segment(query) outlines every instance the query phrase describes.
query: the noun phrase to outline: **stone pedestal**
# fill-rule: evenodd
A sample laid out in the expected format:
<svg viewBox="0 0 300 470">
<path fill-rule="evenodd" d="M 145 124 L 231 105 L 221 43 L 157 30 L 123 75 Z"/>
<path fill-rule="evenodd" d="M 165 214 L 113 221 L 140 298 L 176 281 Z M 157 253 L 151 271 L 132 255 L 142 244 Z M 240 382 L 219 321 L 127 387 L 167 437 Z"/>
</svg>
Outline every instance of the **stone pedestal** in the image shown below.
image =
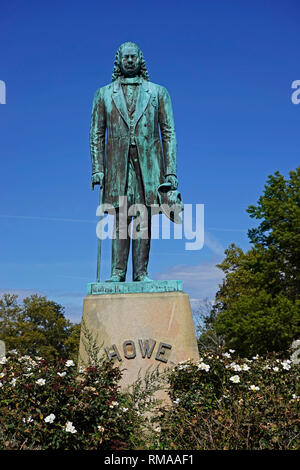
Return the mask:
<svg viewBox="0 0 300 470">
<path fill-rule="evenodd" d="M 122 294 L 118 293 L 97 295 L 93 294 L 87 295 L 84 300 L 83 313 L 83 320 L 89 332 L 95 339 L 97 335 L 97 343 L 101 348 L 101 353 L 125 369 L 121 385 L 123 389 L 137 379 L 138 373 L 144 374 L 148 369 L 153 370 L 159 365 L 161 369 L 167 366 L 171 366 L 183 360 L 190 359 L 197 361 L 199 357 L 190 304 L 188 295 L 180 291 L 166 292 L 153 292 L 129 293 Z M 81 364 L 87 361 L 87 355 L 83 343 L 83 331 L 80 343 L 80 360 Z"/>
</svg>

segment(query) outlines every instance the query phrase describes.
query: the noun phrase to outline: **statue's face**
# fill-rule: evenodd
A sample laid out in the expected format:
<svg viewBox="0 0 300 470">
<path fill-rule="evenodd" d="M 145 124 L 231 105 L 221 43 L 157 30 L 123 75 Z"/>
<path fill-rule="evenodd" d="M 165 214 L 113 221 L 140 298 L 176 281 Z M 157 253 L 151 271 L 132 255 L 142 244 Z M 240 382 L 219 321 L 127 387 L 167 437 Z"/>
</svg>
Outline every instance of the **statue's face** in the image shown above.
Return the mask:
<svg viewBox="0 0 300 470">
<path fill-rule="evenodd" d="M 125 77 L 132 77 L 136 76 L 139 72 L 140 68 L 140 59 L 139 52 L 137 48 L 137 47 L 130 45 L 125 45 L 121 50 L 120 65 L 122 73 Z"/>
</svg>

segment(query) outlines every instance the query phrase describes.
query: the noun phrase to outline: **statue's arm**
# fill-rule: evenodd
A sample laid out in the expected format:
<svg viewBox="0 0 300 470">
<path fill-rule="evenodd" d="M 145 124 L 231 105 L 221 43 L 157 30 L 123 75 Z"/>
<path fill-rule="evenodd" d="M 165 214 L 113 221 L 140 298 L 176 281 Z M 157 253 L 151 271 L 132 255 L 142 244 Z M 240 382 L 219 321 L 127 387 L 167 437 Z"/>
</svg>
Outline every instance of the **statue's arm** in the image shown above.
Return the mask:
<svg viewBox="0 0 300 470">
<path fill-rule="evenodd" d="M 92 189 L 94 184 L 98 184 L 103 185 L 104 171 L 105 140 L 106 124 L 106 119 L 105 108 L 102 90 L 100 89 L 96 92 L 93 103 L 91 123 L 90 132 L 90 150 L 92 162 Z"/>
<path fill-rule="evenodd" d="M 158 102 L 159 108 L 158 110 L 159 114 L 159 122 L 161 133 L 163 152 L 164 156 L 165 172 L 165 177 L 172 176 L 176 177 L 177 171 L 177 145 L 175 129 L 172 106 L 170 97 L 168 91 L 164 87 L 160 87 L 159 92 Z"/>
</svg>

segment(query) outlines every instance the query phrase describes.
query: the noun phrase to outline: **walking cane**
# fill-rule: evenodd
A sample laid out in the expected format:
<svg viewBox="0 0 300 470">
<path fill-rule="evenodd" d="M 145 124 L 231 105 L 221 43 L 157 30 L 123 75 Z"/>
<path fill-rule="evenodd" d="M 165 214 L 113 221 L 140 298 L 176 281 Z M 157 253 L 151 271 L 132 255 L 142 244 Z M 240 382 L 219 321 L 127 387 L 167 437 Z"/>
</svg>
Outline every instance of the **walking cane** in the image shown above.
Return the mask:
<svg viewBox="0 0 300 470">
<path fill-rule="evenodd" d="M 97 244 L 97 269 L 96 282 L 100 282 L 100 273 L 101 253 L 101 245 L 102 229 L 102 225 L 100 224 L 102 219 L 102 213 L 100 213 L 99 216 L 99 221 L 101 232 L 100 234 L 98 232 L 97 235 L 97 239 L 98 237 Z M 103 189 L 101 192 L 101 185 L 99 185 L 99 205 L 102 211 L 103 193 Z M 99 236 L 100 235 L 100 239 Z"/>
</svg>

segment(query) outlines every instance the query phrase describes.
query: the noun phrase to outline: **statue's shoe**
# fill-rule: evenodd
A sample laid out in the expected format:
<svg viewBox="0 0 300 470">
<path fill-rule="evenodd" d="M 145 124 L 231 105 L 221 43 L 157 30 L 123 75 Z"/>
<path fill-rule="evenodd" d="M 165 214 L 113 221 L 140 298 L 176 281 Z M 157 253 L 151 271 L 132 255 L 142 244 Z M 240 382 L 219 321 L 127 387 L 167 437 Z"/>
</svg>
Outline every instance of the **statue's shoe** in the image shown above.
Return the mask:
<svg viewBox="0 0 300 470">
<path fill-rule="evenodd" d="M 104 282 L 123 282 L 125 281 L 125 277 L 121 275 L 115 274 L 116 275 L 113 275 L 108 279 Z"/>
<path fill-rule="evenodd" d="M 153 280 L 149 278 L 146 274 L 141 275 L 137 276 L 134 280 L 134 282 L 153 282 Z"/>
</svg>

